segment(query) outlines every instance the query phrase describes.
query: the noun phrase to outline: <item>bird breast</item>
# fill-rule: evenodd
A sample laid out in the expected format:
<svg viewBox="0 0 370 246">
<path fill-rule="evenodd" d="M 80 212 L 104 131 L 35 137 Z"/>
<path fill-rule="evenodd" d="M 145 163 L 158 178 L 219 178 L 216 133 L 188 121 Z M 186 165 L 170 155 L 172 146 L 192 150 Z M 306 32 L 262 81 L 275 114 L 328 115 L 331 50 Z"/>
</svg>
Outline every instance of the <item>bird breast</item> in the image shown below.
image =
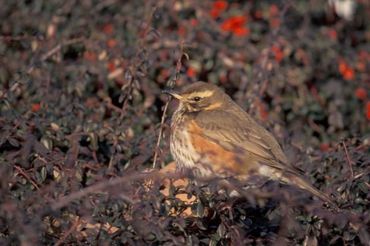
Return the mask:
<svg viewBox="0 0 370 246">
<path fill-rule="evenodd" d="M 202 157 L 199 154 L 194 148 L 191 141 L 191 138 L 187 129 L 187 125 L 186 125 L 189 121 L 186 116 L 180 111 L 176 111 L 173 116 L 171 126 L 170 147 L 170 151 L 177 164 L 180 169 L 191 169 L 196 176 L 207 176 L 211 175 L 211 171 L 205 168 L 201 165 L 198 165 Z"/>
</svg>

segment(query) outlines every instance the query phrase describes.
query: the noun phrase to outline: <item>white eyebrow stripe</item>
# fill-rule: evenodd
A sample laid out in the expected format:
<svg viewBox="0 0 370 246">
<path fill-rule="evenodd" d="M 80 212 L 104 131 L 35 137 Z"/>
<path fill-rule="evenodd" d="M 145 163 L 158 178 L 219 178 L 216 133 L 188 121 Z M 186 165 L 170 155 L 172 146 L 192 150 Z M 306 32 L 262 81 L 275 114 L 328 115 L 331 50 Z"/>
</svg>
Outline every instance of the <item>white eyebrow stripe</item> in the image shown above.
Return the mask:
<svg viewBox="0 0 370 246">
<path fill-rule="evenodd" d="M 204 91 L 189 93 L 182 96 L 187 97 L 200 97 L 204 98 L 205 97 L 209 97 L 213 95 L 214 93 L 214 92 L 210 90 L 205 90 L 207 91 Z"/>
</svg>

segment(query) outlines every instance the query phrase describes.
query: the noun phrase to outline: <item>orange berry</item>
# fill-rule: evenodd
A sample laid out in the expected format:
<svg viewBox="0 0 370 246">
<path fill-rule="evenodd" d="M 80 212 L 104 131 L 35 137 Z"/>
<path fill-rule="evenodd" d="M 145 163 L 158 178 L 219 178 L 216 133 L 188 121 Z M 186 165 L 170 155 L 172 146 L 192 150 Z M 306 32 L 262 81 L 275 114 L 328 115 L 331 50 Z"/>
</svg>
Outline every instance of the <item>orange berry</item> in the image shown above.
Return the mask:
<svg viewBox="0 0 370 246">
<path fill-rule="evenodd" d="M 84 59 L 88 61 L 92 62 L 97 60 L 97 56 L 95 52 L 91 51 L 85 51 L 83 55 Z"/>
<path fill-rule="evenodd" d="M 39 103 L 35 103 L 31 105 L 31 111 L 34 112 L 38 112 L 41 108 L 41 104 Z"/>
<path fill-rule="evenodd" d="M 367 92 L 364 88 L 360 87 L 356 89 L 355 94 L 356 98 L 357 98 L 361 100 L 365 100 L 367 97 Z"/>
<path fill-rule="evenodd" d="M 355 76 L 354 70 L 352 68 L 348 67 L 346 71 L 345 71 L 343 75 L 344 79 L 349 80 L 353 80 Z"/>
<path fill-rule="evenodd" d="M 109 61 L 107 64 L 107 68 L 109 72 L 111 72 L 115 71 L 116 67 L 116 65 L 114 61 Z"/>
<path fill-rule="evenodd" d="M 186 75 L 187 73 L 187 76 L 191 77 L 195 77 L 196 73 L 196 71 L 193 67 L 189 67 L 187 70 Z"/>
<path fill-rule="evenodd" d="M 107 40 L 107 45 L 109 48 L 113 48 L 117 46 L 118 43 L 116 39 L 111 39 Z"/>
<path fill-rule="evenodd" d="M 324 152 L 328 151 L 330 149 L 330 145 L 327 143 L 321 143 L 320 146 L 320 150 Z"/>
<path fill-rule="evenodd" d="M 240 37 L 244 36 L 248 36 L 250 32 L 250 30 L 248 28 L 244 27 L 240 27 L 235 29 L 234 28 L 233 32 L 236 36 Z"/>
<path fill-rule="evenodd" d="M 228 2 L 221 0 L 217 0 L 219 1 L 215 1 L 213 4 L 213 9 L 217 9 L 217 10 L 221 11 L 226 9 L 228 5 Z"/>
<path fill-rule="evenodd" d="M 112 24 L 110 23 L 106 24 L 103 26 L 103 31 L 104 33 L 109 35 L 113 34 L 114 28 Z"/>
</svg>

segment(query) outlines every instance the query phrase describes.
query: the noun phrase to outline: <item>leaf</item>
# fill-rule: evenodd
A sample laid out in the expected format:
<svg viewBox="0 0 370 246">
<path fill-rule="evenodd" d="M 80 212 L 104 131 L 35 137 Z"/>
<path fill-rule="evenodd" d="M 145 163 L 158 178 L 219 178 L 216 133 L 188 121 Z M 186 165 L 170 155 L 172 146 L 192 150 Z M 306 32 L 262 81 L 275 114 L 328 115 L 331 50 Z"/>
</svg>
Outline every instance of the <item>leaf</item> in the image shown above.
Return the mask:
<svg viewBox="0 0 370 246">
<path fill-rule="evenodd" d="M 20 145 L 19 141 L 14 138 L 9 138 L 8 141 L 13 147 L 19 147 Z"/>
<path fill-rule="evenodd" d="M 47 175 L 47 171 L 45 166 L 44 165 L 41 169 L 40 173 L 41 177 L 41 181 L 44 182 L 46 179 Z"/>
<path fill-rule="evenodd" d="M 204 215 L 204 210 L 205 212 L 204 207 L 202 203 L 203 202 L 199 202 L 198 201 L 196 211 L 196 215 L 199 217 L 203 217 Z"/>
<path fill-rule="evenodd" d="M 217 233 L 219 237 L 219 238 L 223 238 L 225 236 L 226 232 L 226 228 L 222 222 L 218 227 L 217 229 Z"/>
</svg>

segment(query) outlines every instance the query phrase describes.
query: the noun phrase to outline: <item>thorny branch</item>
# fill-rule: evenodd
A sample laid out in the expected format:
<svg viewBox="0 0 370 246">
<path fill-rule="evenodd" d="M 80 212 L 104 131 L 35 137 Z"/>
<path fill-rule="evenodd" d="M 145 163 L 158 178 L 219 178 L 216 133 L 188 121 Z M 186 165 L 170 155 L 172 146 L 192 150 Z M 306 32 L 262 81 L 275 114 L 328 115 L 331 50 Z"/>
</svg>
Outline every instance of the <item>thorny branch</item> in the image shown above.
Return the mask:
<svg viewBox="0 0 370 246">
<path fill-rule="evenodd" d="M 352 181 L 354 177 L 354 173 L 352 167 L 352 161 L 349 155 L 346 145 L 344 141 L 342 141 L 343 148 L 345 152 L 346 158 L 350 171 L 350 177 Z"/>
<path fill-rule="evenodd" d="M 24 171 L 22 168 L 16 165 L 14 165 L 15 169 L 19 172 L 19 174 L 26 178 L 38 191 L 39 189 L 39 187 L 35 181 L 25 172 Z"/>
<path fill-rule="evenodd" d="M 137 72 L 143 60 L 139 58 L 141 54 L 144 55 L 147 61 L 146 46 L 146 36 L 150 33 L 151 29 L 151 25 L 148 23 L 152 23 L 154 14 L 156 10 L 156 6 L 149 11 L 145 11 L 150 13 L 146 15 L 146 19 L 143 23 L 143 27 L 138 33 L 141 38 L 137 42 L 139 48 L 135 55 L 132 63 L 130 67 L 125 74 L 125 78 L 124 78 L 127 83 L 122 86 L 121 90 L 125 91 L 123 103 L 121 109 L 120 120 L 123 120 L 128 104 L 130 97 L 132 93 L 135 82 L 137 82 Z M 148 1 L 148 7 L 150 4 Z"/>
<path fill-rule="evenodd" d="M 165 120 L 168 107 L 171 100 L 170 96 L 168 96 L 168 98 L 163 110 L 163 113 L 161 119 L 159 134 L 157 140 L 157 141 L 154 152 L 153 164 L 153 168 L 156 168 L 156 164 L 158 156 L 159 150 L 160 152 L 159 146 L 162 138 Z M 184 43 L 182 42 L 181 41 L 180 46 L 181 53 L 177 61 L 175 75 L 173 79 L 168 80 L 167 85 L 168 88 L 172 89 L 176 83 L 179 77 L 182 65 L 182 59 L 184 56 L 187 60 L 188 59 L 188 55 L 184 52 Z"/>
</svg>

